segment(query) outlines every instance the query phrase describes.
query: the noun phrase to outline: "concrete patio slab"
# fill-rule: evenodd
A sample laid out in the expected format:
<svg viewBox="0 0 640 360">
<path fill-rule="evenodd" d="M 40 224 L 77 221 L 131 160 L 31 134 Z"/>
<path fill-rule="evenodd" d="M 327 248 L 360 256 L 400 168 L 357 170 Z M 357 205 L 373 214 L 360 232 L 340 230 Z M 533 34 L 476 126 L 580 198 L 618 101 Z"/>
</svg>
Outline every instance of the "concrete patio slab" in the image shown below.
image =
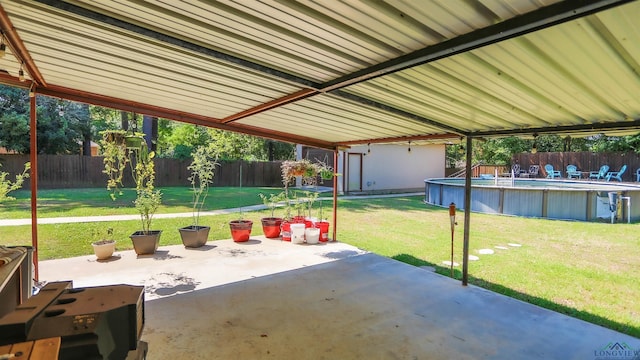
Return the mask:
<svg viewBox="0 0 640 360">
<path fill-rule="evenodd" d="M 179 246 L 161 247 L 155 256 L 138 257 L 130 251 L 119 252 L 119 260 L 96 262 L 93 256 L 40 262 L 41 277 L 46 281 L 73 280 L 76 287 L 126 283 L 146 285 L 146 323 L 142 339 L 149 342 L 149 359 L 526 359 L 598 359 L 601 352 L 612 344 L 625 344 L 630 349 L 640 351 L 640 340 L 632 337 L 473 286 L 463 287 L 459 282 L 423 269 L 363 251 L 342 243 L 332 243 L 314 246 L 298 245 L 257 237 L 245 245 L 222 240 L 210 242 L 201 250 L 189 250 Z"/>
</svg>

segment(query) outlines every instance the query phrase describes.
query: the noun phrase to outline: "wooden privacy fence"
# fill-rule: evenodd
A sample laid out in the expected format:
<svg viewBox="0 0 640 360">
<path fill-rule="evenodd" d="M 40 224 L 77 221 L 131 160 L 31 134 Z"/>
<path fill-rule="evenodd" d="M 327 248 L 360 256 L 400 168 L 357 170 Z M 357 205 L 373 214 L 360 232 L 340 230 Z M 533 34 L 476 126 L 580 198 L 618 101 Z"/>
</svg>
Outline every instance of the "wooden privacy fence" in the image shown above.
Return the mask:
<svg viewBox="0 0 640 360">
<path fill-rule="evenodd" d="M 628 182 L 636 181 L 636 172 L 640 167 L 640 156 L 634 152 L 622 153 L 603 153 L 581 152 L 544 152 L 535 154 L 525 153 L 517 154 L 513 156 L 512 163 L 520 163 L 521 169 L 527 169 L 531 165 L 540 165 L 540 172 L 539 177 L 546 177 L 547 174 L 543 167 L 547 164 L 551 164 L 555 170 L 561 170 L 562 177 L 566 177 L 566 167 L 569 165 L 575 165 L 579 171 L 587 172 L 590 171 L 598 171 L 602 165 L 608 165 L 611 171 L 619 171 L 623 165 L 627 165 L 627 169 L 622 177 L 623 181 Z"/>
<path fill-rule="evenodd" d="M 499 176 L 510 171 L 510 167 L 505 165 L 492 165 L 478 164 L 473 166 L 471 171 L 472 177 L 479 177 L 485 174 L 491 175 L 495 175 L 496 169 Z M 451 168 L 449 169 L 445 169 L 445 177 L 465 177 L 466 172 L 464 168 Z"/>
<path fill-rule="evenodd" d="M 38 155 L 38 188 L 44 189 L 61 188 L 81 188 L 106 187 L 106 176 L 103 172 L 103 157 L 94 157 L 74 155 Z M 231 161 L 219 161 L 220 165 L 217 169 L 213 186 L 282 187 L 281 172 L 281 161 L 265 162 Z M 156 186 L 191 186 L 188 180 L 189 174 L 187 169 L 191 160 L 182 160 L 162 158 L 155 158 Z M 9 178 L 14 179 L 16 173 L 21 173 L 24 168 L 24 163 L 29 161 L 29 155 L 0 155 L 0 171 L 10 173 Z M 126 187 L 134 187 L 129 168 L 124 173 L 124 183 Z M 30 182 L 26 181 L 22 189 L 30 189 Z"/>
</svg>

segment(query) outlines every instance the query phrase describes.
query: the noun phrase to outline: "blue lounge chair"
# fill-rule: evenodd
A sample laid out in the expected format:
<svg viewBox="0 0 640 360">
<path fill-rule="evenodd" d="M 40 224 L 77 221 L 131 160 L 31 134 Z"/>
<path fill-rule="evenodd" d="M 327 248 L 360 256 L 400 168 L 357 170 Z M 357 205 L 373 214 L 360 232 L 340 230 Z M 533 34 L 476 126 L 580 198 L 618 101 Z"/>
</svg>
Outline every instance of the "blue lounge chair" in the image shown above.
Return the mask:
<svg viewBox="0 0 640 360">
<path fill-rule="evenodd" d="M 636 181 L 639 182 L 640 182 L 640 167 L 638 170 L 637 168 L 636 175 Z"/>
<path fill-rule="evenodd" d="M 561 171 L 559 170 L 554 170 L 553 166 L 550 164 L 546 164 L 545 167 L 544 167 L 547 174 L 547 178 L 553 179 L 556 178 L 561 178 Z"/>
<path fill-rule="evenodd" d="M 599 170 L 600 171 L 591 171 L 589 177 L 590 179 L 594 179 L 598 180 L 600 179 L 604 179 L 608 172 L 609 168 L 609 166 L 607 165 L 602 165 Z"/>
<path fill-rule="evenodd" d="M 627 166 L 628 165 L 623 165 L 618 172 L 609 172 L 606 176 L 606 181 L 610 181 L 612 179 L 622 182 L 622 176 L 626 170 Z"/>
<path fill-rule="evenodd" d="M 568 165 L 566 171 L 568 180 L 569 179 L 571 179 L 575 177 L 576 179 L 580 179 L 581 177 L 581 172 L 576 169 L 578 168 L 574 165 Z"/>
</svg>

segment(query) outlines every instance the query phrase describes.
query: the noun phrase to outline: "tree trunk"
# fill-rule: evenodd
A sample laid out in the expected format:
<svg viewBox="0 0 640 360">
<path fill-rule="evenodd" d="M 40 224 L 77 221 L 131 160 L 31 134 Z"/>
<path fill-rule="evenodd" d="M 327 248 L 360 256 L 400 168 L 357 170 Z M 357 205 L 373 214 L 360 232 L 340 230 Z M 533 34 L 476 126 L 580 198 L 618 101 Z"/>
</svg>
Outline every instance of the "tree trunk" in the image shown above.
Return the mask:
<svg viewBox="0 0 640 360">
<path fill-rule="evenodd" d="M 126 111 L 121 111 L 121 125 L 122 129 L 126 131 L 129 127 L 129 123 L 128 114 Z"/>
<path fill-rule="evenodd" d="M 150 151 L 157 151 L 158 125 L 158 119 L 155 117 L 144 115 L 143 118 L 143 132 L 145 135 L 145 139 L 147 146 Z"/>
<path fill-rule="evenodd" d="M 90 122 L 91 124 L 89 105 L 85 103 L 81 105 L 83 120 L 85 122 L 85 126 L 83 130 L 83 135 L 82 152 L 83 156 L 92 156 L 91 149 L 91 130 L 90 132 L 91 127 Z"/>
</svg>

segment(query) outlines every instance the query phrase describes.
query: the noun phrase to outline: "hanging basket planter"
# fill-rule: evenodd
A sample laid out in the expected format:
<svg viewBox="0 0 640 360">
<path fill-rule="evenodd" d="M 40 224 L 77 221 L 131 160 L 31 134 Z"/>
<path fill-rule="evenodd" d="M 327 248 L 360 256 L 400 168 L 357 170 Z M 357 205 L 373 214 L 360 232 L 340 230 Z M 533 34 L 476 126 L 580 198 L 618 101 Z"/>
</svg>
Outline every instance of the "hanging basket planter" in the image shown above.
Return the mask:
<svg viewBox="0 0 640 360">
<path fill-rule="evenodd" d="M 125 136 L 124 139 L 125 147 L 128 149 L 141 149 L 144 140 L 142 137 L 138 136 Z"/>
<path fill-rule="evenodd" d="M 334 176 L 333 170 L 323 169 L 320 171 L 320 175 L 323 180 L 332 180 Z"/>
<path fill-rule="evenodd" d="M 125 132 L 122 130 L 107 130 L 102 132 L 103 138 L 104 141 L 117 144 L 121 144 L 124 142 Z"/>
</svg>

